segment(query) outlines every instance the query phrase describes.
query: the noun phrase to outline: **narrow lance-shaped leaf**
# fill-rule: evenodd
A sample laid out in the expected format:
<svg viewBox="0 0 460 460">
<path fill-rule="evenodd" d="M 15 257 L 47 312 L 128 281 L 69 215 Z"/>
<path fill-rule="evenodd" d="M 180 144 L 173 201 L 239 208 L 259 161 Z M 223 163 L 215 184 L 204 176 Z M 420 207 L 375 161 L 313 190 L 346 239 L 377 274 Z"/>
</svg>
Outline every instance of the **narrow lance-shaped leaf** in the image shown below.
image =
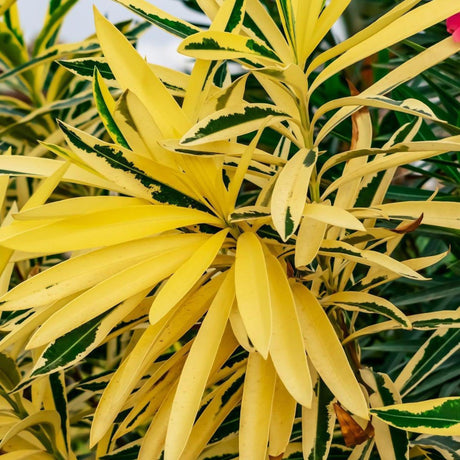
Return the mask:
<svg viewBox="0 0 460 460">
<path fill-rule="evenodd" d="M 302 407 L 302 438 L 303 458 L 310 460 L 327 460 L 332 441 L 336 417 L 333 406 L 334 396 L 315 371 L 315 380 L 313 390 L 313 400 L 311 408 Z"/>
<path fill-rule="evenodd" d="M 269 431 L 276 377 L 276 373 L 270 358 L 266 360 L 258 353 L 254 352 L 249 355 L 244 386 L 241 414 L 239 442 L 241 458 L 261 459 L 265 458 L 267 450 L 267 444 L 269 436 Z"/>
<path fill-rule="evenodd" d="M 269 433 L 269 442 L 268 453 L 270 457 L 278 457 L 284 453 L 290 440 L 292 429 L 295 418 L 297 404 L 295 400 L 286 389 L 281 380 L 277 377 L 276 381 L 272 409 Z"/>
<path fill-rule="evenodd" d="M 120 130 L 113 119 L 113 113 L 115 109 L 115 101 L 109 91 L 107 86 L 103 80 L 101 75 L 97 69 L 95 69 L 93 80 L 93 88 L 94 100 L 100 116 L 109 134 L 115 142 L 124 147 L 129 149 L 129 146 Z"/>
<path fill-rule="evenodd" d="M 434 399 L 421 402 L 401 404 L 371 409 L 371 414 L 392 426 L 412 432 L 439 435 L 456 436 L 460 436 L 460 398 L 456 397 Z"/>
<path fill-rule="evenodd" d="M 60 122 L 59 126 L 64 133 L 67 141 L 73 151 L 79 158 L 101 174 L 126 189 L 127 194 L 164 203 L 179 205 L 184 207 L 189 206 L 203 209 L 202 205 L 186 195 L 168 185 L 157 180 L 144 171 L 149 165 L 148 161 L 123 147 L 101 141 L 87 133 Z M 165 175 L 169 172 L 164 170 Z M 157 166 L 161 168 L 162 164 Z"/>
<path fill-rule="evenodd" d="M 411 323 L 412 329 L 427 330 L 440 328 L 444 327 L 449 328 L 460 328 L 460 309 L 455 310 L 443 311 L 438 311 L 414 315 L 411 315 L 407 317 Z M 383 331 L 401 328 L 401 324 L 394 320 L 390 320 L 362 328 L 353 333 L 344 340 L 344 344 L 350 341 L 366 335 L 378 333 Z"/>
<path fill-rule="evenodd" d="M 267 117 L 271 117 L 270 124 L 275 124 L 280 121 L 290 118 L 288 114 L 271 104 L 245 104 L 226 108 L 216 112 L 206 117 L 198 123 L 183 136 L 181 140 L 181 145 L 197 145 L 210 142 L 225 140 L 245 134 L 257 130 Z"/>
<path fill-rule="evenodd" d="M 339 257 L 370 266 L 377 266 L 382 267 L 401 276 L 411 279 L 424 280 L 425 278 L 407 266 L 384 254 L 370 250 L 362 250 L 347 243 L 331 240 L 324 240 L 320 248 L 319 254 L 335 257 Z"/>
<path fill-rule="evenodd" d="M 201 29 L 185 21 L 179 19 L 163 11 L 152 4 L 144 0 L 116 0 L 116 1 L 151 23 L 176 36 L 183 38 L 187 37 L 201 31 Z"/>
<path fill-rule="evenodd" d="M 294 296 L 304 339 L 305 347 L 309 357 L 318 373 L 342 405 L 353 413 L 368 420 L 368 409 L 364 396 L 334 329 L 328 317 L 312 292 L 300 283 L 291 282 L 291 286 Z"/>
<path fill-rule="evenodd" d="M 278 376 L 294 399 L 302 405 L 307 407 L 311 404 L 312 394 L 311 378 L 304 347 L 302 334 L 293 297 L 285 270 L 277 258 L 270 254 L 266 254 L 265 259 L 267 268 L 270 290 L 270 295 L 272 310 L 272 335 L 270 349 L 270 354 Z"/>
<path fill-rule="evenodd" d="M 111 69 L 122 89 L 130 89 L 142 100 L 165 137 L 177 137 L 183 134 L 190 126 L 190 122 L 175 100 L 148 65 L 127 40 L 115 27 L 95 9 L 96 30 L 102 49 Z M 144 81 L 150 82 L 147 86 Z"/>
<path fill-rule="evenodd" d="M 447 359 L 460 348 L 460 330 L 456 328 L 442 328 L 435 332 L 423 345 L 406 365 L 399 375 L 395 382 L 396 386 L 403 395 L 408 393 L 417 385 L 436 369 Z"/>
<path fill-rule="evenodd" d="M 389 301 L 381 297 L 362 292 L 352 291 L 334 293 L 321 300 L 324 305 L 336 305 L 346 310 L 357 311 L 380 314 L 396 321 L 404 328 L 409 329 L 411 328 L 410 320 L 405 314 Z"/>
<path fill-rule="evenodd" d="M 286 164 L 281 171 L 274 188 L 271 203 L 271 210 L 273 222 L 276 229 L 285 242 L 296 230 L 300 222 L 304 208 L 310 179 L 312 173 L 315 167 L 317 156 L 317 150 L 300 149 Z"/>
<path fill-rule="evenodd" d="M 335 60 L 321 72 L 310 87 L 310 92 L 312 92 L 322 83 L 334 74 L 356 62 L 382 49 L 400 41 L 443 20 L 448 17 L 458 12 L 458 6 L 452 3 L 451 0 L 433 0 L 417 8 L 398 18 L 384 28 L 363 41 L 358 43 Z"/>
<path fill-rule="evenodd" d="M 104 246 L 108 246 L 152 235 L 184 226 L 207 223 L 213 225 L 219 225 L 219 220 L 207 213 L 191 209 L 165 205 L 143 205 L 86 214 L 82 216 L 73 216 L 58 221 L 52 220 L 48 221 L 16 222 L 7 227 L 0 229 L 0 239 L 3 245 L 12 249 L 29 252 L 41 252 L 52 254 L 74 250 Z"/>
<path fill-rule="evenodd" d="M 80 295 L 54 314 L 43 324 L 33 337 L 33 346 L 38 346 L 48 342 L 77 327 L 132 296 L 137 294 L 145 289 L 152 289 L 161 281 L 169 276 L 194 253 L 198 245 L 192 243 L 154 256 L 126 268 L 106 279 Z"/>
<path fill-rule="evenodd" d="M 183 40 L 179 46 L 178 51 L 185 55 L 199 59 L 218 60 L 243 58 L 261 64 L 268 64 L 273 65 L 280 64 L 281 61 L 277 54 L 262 41 L 256 38 L 249 38 L 227 32 L 211 31 L 207 31 L 198 33 Z"/>
<path fill-rule="evenodd" d="M 234 286 L 233 269 L 225 275 L 225 279 L 212 303 L 195 339 L 182 372 L 172 407 L 165 444 L 166 455 L 171 458 L 179 458 L 187 442 L 193 426 L 213 363 L 226 326 L 235 295 Z"/>
<path fill-rule="evenodd" d="M 245 232 L 238 237 L 235 264 L 235 284 L 238 309 L 240 313 L 249 338 L 259 352 L 266 359 L 268 354 L 272 332 L 272 318 L 270 292 L 266 264 L 261 243 L 256 235 L 250 232 Z"/>
<path fill-rule="evenodd" d="M 421 52 L 402 64 L 365 90 L 361 94 L 363 97 L 368 95 L 385 94 L 403 83 L 415 77 L 427 69 L 441 62 L 460 50 L 460 44 L 456 43 L 449 37 Z M 345 107 L 341 109 L 329 119 L 321 129 L 316 138 L 315 145 L 318 145 L 330 131 L 342 121 L 361 108 L 359 107 Z M 416 3 L 420 0 L 407 0 L 401 3 Z"/>
<path fill-rule="evenodd" d="M 381 457 L 390 460 L 407 460 L 409 457 L 409 440 L 406 432 L 389 426 L 378 419 L 371 420 L 375 430 L 375 441 Z M 368 369 L 362 369 L 361 375 L 366 384 L 375 392 L 370 397 L 371 407 L 379 407 L 402 403 L 401 398 L 392 381 L 386 374 L 374 372 Z"/>
<path fill-rule="evenodd" d="M 30 376 L 31 379 L 54 372 L 65 369 L 74 364 L 79 362 L 100 344 L 114 326 L 119 322 L 132 310 L 139 304 L 142 299 L 148 292 L 140 293 L 122 303 L 108 314 L 104 313 L 56 339 L 56 340 L 48 345 L 41 355 L 34 367 Z"/>
<path fill-rule="evenodd" d="M 165 315 L 181 300 L 207 270 L 222 247 L 229 230 L 225 229 L 207 239 L 185 263 L 178 268 L 161 289 L 156 296 L 152 304 L 149 315 L 150 323 L 153 324 L 160 320 Z"/>
</svg>

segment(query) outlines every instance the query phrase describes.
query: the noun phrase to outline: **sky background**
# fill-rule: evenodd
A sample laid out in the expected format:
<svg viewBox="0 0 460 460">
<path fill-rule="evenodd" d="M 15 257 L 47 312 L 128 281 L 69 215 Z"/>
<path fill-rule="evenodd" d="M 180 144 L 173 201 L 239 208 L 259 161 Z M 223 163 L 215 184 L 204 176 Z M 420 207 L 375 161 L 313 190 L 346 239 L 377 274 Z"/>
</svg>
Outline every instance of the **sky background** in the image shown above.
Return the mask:
<svg viewBox="0 0 460 460">
<path fill-rule="evenodd" d="M 130 18 L 141 20 L 140 17 L 132 13 L 126 8 L 112 0 L 80 0 L 67 15 L 62 28 L 60 37 L 61 41 L 67 43 L 81 40 L 94 33 L 94 25 L 92 8 L 93 4 L 112 22 L 116 22 Z M 145 32 L 139 40 L 138 49 L 141 55 L 147 57 L 148 61 L 183 71 L 187 64 L 188 58 L 180 55 L 175 51 L 181 40 L 153 26 Z M 28 41 L 38 34 L 42 26 L 49 0 L 18 0 L 18 4 L 23 30 Z M 203 22 L 203 16 L 186 7 L 180 0 L 151 0 L 152 4 L 176 16 L 189 21 Z"/>
</svg>

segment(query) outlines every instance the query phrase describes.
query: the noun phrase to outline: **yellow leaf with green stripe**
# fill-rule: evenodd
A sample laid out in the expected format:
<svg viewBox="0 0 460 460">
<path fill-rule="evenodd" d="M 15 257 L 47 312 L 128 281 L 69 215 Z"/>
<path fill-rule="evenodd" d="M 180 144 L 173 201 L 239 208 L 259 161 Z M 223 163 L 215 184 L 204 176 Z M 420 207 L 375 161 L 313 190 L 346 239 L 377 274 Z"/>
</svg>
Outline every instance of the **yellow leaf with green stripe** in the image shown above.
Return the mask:
<svg viewBox="0 0 460 460">
<path fill-rule="evenodd" d="M 217 141 L 227 140 L 257 130 L 269 117 L 270 119 L 268 126 L 290 118 L 288 114 L 274 105 L 268 104 L 238 104 L 240 105 L 225 108 L 214 113 L 206 117 L 199 122 L 182 137 L 181 142 L 182 146 L 195 145 Z"/>
<path fill-rule="evenodd" d="M 356 291 L 345 291 L 335 293 L 324 298 L 321 301 L 323 305 L 335 305 L 346 310 L 380 314 L 398 322 L 404 329 L 411 329 L 411 324 L 409 319 L 405 314 L 389 301 L 384 298 L 367 293 Z"/>
<path fill-rule="evenodd" d="M 296 230 L 300 222 L 304 208 L 310 179 L 316 164 L 317 154 L 316 150 L 301 149 L 288 161 L 281 171 L 274 187 L 271 202 L 271 212 L 274 226 L 285 242 Z"/>
<path fill-rule="evenodd" d="M 426 279 L 408 266 L 384 254 L 370 250 L 363 250 L 344 242 L 329 240 L 323 240 L 319 252 L 322 255 L 326 255 L 331 257 L 342 258 L 365 265 L 382 267 L 403 277 L 411 279 L 422 280 Z"/>
<path fill-rule="evenodd" d="M 412 432 L 445 436 L 460 436 L 460 398 L 456 397 L 440 398 L 420 402 L 400 404 L 371 409 L 371 414 L 379 419 L 392 426 Z"/>
<path fill-rule="evenodd" d="M 251 38 L 245 37 L 227 32 L 217 31 L 208 31 L 195 34 L 183 40 L 178 48 L 178 52 L 197 59 L 214 60 L 237 59 L 242 58 L 263 65 L 272 65 L 281 64 L 281 60 L 273 50 L 267 46 L 265 42 L 255 37 Z"/>
</svg>

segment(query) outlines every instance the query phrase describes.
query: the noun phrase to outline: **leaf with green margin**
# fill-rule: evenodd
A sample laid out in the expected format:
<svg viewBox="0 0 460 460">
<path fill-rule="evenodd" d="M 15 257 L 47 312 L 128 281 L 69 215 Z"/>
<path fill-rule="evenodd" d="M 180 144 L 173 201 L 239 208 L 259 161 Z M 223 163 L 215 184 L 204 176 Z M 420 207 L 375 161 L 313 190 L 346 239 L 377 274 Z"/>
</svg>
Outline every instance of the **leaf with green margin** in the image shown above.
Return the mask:
<svg viewBox="0 0 460 460">
<path fill-rule="evenodd" d="M 432 335 L 423 345 L 406 365 L 399 375 L 395 383 L 402 395 L 407 394 L 429 375 L 460 348 L 460 329 L 452 328 L 449 329 L 441 328 Z"/>
<path fill-rule="evenodd" d="M 425 401 L 413 403 L 399 404 L 370 410 L 372 415 L 393 426 L 402 429 L 412 432 L 439 435 L 460 435 L 460 397 L 451 397 L 449 398 L 441 398 Z"/>
</svg>

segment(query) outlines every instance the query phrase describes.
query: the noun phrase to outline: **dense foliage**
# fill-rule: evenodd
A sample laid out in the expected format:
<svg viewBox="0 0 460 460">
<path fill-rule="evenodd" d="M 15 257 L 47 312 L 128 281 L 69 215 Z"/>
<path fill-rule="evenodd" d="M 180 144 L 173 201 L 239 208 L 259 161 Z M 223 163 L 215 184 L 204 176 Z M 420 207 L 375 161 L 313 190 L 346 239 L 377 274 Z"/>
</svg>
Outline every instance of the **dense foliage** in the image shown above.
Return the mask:
<svg viewBox="0 0 460 460">
<path fill-rule="evenodd" d="M 187 3 L 202 10 L 212 24 L 207 28 L 174 17 L 144 0 L 115 0 L 147 21 L 138 25 L 127 22 L 114 26 L 95 9 L 96 36 L 78 44 L 56 44 L 61 22 L 76 0 L 50 0 L 46 22 L 31 51 L 24 42 L 14 0 L 0 1 L 0 59 L 2 92 L 0 99 L 0 194 L 3 219 L 1 229 L 0 451 L 6 459 L 267 459 L 455 459 L 459 457 L 460 409 L 457 351 L 460 343 L 458 297 L 460 206 L 459 202 L 458 51 L 454 21 L 448 24 L 452 37 L 441 22 L 459 12 L 460 6 L 451 0 L 366 2 L 371 20 L 357 16 L 360 0 L 199 0 Z M 178 51 L 196 60 L 190 75 L 148 62 L 133 47 L 139 34 L 152 23 L 183 39 Z M 337 44 L 331 29 L 338 19 L 349 38 Z"/>
</svg>

